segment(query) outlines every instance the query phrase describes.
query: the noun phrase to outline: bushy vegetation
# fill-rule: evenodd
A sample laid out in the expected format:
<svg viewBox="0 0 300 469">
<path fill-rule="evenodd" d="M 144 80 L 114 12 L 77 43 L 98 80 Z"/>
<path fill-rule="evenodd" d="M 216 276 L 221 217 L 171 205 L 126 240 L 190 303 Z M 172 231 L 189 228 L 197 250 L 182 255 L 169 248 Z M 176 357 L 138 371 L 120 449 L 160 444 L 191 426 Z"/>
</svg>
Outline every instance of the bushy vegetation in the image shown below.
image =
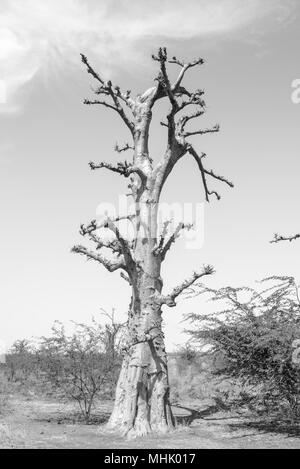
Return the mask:
<svg viewBox="0 0 300 469">
<path fill-rule="evenodd" d="M 22 385 L 29 384 L 32 377 L 37 374 L 38 368 L 38 355 L 34 346 L 32 342 L 28 340 L 23 339 L 15 342 L 6 356 L 6 375 L 9 382 L 14 383 L 18 383 Z"/>
<path fill-rule="evenodd" d="M 96 398 L 112 398 L 118 376 L 121 359 L 121 348 L 122 324 L 116 323 L 110 314 L 110 322 L 103 326 L 94 321 L 91 325 L 75 324 L 71 334 L 67 334 L 63 324 L 56 322 L 52 328 L 52 333 L 50 337 L 43 337 L 34 343 L 27 341 L 17 341 L 11 349 L 6 361 L 6 376 L 9 383 L 31 392 L 46 394 L 63 400 L 76 402 L 85 421 L 89 423 L 93 406 Z"/>
<path fill-rule="evenodd" d="M 189 314 L 186 319 L 190 325 L 188 332 L 192 340 L 169 356 L 171 399 L 173 404 L 201 403 L 205 406 L 215 405 L 224 410 L 245 408 L 255 413 L 288 416 L 294 421 L 300 417 L 300 305 L 298 289 L 294 279 L 287 277 L 274 277 L 263 281 L 259 292 L 249 288 L 224 288 L 217 290 L 202 288 L 195 293 L 202 295 L 206 294 L 216 306 L 211 314 Z M 123 325 L 115 322 L 113 316 L 109 316 L 109 322 L 103 326 L 94 321 L 91 325 L 75 324 L 72 334 L 68 334 L 61 323 L 55 323 L 50 337 L 44 337 L 34 343 L 22 340 L 16 342 L 7 356 L 5 370 L 7 381 L 1 379 L 0 394 L 0 410 L 7 408 L 7 397 L 12 390 L 45 395 L 61 399 L 66 402 L 75 402 L 84 420 L 89 423 L 96 400 L 113 398 L 122 358 Z"/>
<path fill-rule="evenodd" d="M 229 287 L 218 290 L 204 288 L 200 290 L 200 294 L 209 294 L 211 301 L 217 302 L 222 306 L 218 311 L 207 315 L 189 314 L 186 319 L 193 325 L 188 331 L 194 344 L 202 351 L 201 355 L 203 359 L 211 361 L 213 374 L 227 380 L 230 384 L 224 395 L 235 395 L 235 401 L 239 396 L 240 402 L 247 402 L 261 410 L 271 412 L 278 411 L 288 413 L 293 420 L 300 416 L 300 364 L 297 358 L 298 352 L 296 348 L 300 337 L 300 305 L 297 285 L 292 277 L 273 277 L 263 281 L 263 285 L 269 283 L 268 287 L 259 292 L 249 288 L 233 288 Z M 239 389 L 238 394 L 232 391 Z"/>
</svg>

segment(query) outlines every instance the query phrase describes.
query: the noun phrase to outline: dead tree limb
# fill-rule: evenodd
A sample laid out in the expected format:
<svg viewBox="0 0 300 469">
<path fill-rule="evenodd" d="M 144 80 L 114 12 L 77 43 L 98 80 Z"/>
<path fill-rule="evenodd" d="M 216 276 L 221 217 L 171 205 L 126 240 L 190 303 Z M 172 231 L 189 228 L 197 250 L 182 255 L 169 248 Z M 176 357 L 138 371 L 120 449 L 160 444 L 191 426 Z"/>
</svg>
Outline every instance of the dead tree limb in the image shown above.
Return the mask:
<svg viewBox="0 0 300 469">
<path fill-rule="evenodd" d="M 176 298 L 195 283 L 196 281 L 205 276 L 211 275 L 215 272 L 212 266 L 208 265 L 209 266 L 204 266 L 202 272 L 194 272 L 194 273 L 191 278 L 188 279 L 181 283 L 180 285 L 173 289 L 173 291 L 169 294 L 165 296 L 161 295 L 159 299 L 159 302 L 166 305 L 170 307 L 172 307 L 176 306 L 176 301 L 175 303 Z"/>
<path fill-rule="evenodd" d="M 119 257 L 115 259 L 111 260 L 110 260 L 106 258 L 102 255 L 94 252 L 81 245 L 77 245 L 73 247 L 71 251 L 75 253 L 78 253 L 85 256 L 89 261 L 89 259 L 94 260 L 99 263 L 103 265 L 108 271 L 113 272 L 119 269 L 123 269 L 126 270 L 126 268 L 125 261 L 123 257 Z"/>
<path fill-rule="evenodd" d="M 283 241 L 287 241 L 291 242 L 296 240 L 300 238 L 300 234 L 298 234 L 291 236 L 287 236 L 287 237 L 277 234 L 275 234 L 274 237 L 274 239 L 269 242 L 272 243 L 278 243 Z"/>
</svg>

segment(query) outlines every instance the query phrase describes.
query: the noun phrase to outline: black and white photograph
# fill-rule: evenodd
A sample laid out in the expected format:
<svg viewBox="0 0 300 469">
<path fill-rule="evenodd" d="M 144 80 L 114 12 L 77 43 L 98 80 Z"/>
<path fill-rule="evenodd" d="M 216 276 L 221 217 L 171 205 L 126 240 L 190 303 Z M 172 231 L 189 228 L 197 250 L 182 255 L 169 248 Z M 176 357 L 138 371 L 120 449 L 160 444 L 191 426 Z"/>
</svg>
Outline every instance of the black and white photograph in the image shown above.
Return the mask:
<svg viewBox="0 0 300 469">
<path fill-rule="evenodd" d="M 201 449 L 300 449 L 300 49 L 300 0 L 0 0 L 0 185 L 1 199 L 0 288 L 0 449 L 101 449 L 100 462 L 131 467 L 157 463 L 199 465 Z"/>
</svg>

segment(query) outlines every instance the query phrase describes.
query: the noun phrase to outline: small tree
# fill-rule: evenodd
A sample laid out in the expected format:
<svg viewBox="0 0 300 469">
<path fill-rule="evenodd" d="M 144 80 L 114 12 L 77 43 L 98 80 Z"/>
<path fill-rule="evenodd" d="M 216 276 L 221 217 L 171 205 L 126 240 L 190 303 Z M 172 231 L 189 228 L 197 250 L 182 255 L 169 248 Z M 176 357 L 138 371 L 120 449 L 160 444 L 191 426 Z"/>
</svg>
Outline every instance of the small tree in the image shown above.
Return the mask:
<svg viewBox="0 0 300 469">
<path fill-rule="evenodd" d="M 24 384 L 24 382 L 28 380 L 34 368 L 36 363 L 35 358 L 35 351 L 33 346 L 30 341 L 26 339 L 21 339 L 23 340 L 18 340 L 13 344 L 6 357 L 6 374 L 9 381 L 18 381 Z"/>
<path fill-rule="evenodd" d="M 112 342 L 116 343 L 118 334 L 120 333 L 121 325 L 115 323 L 102 327 L 94 321 L 92 326 L 76 324 L 74 333 L 68 336 L 63 325 L 57 322 L 52 329 L 52 336 L 48 338 L 43 338 L 38 353 L 40 360 L 40 365 L 47 381 L 52 385 L 55 392 L 60 394 L 62 398 L 74 400 L 79 406 L 81 412 L 86 422 L 90 421 L 91 413 L 95 398 L 107 393 L 111 394 L 115 384 L 120 363 L 119 351 L 111 346 Z"/>
<path fill-rule="evenodd" d="M 132 152 L 131 162 L 124 161 L 115 165 L 107 162 L 89 163 L 92 170 L 106 169 L 130 179 L 129 190 L 134 202 L 134 212 L 125 217 L 107 218 L 101 223 L 94 220 L 86 226 L 81 226 L 80 234 L 96 245 L 96 252 L 81 245 L 74 246 L 73 251 L 99 263 L 112 273 L 119 270 L 132 289 L 127 328 L 127 340 L 122 368 L 117 387 L 114 409 L 108 425 L 129 436 L 144 435 L 151 431 L 164 432 L 173 427 L 174 423 L 169 400 L 169 389 L 167 359 L 162 328 L 162 309 L 164 305 L 174 307 L 180 294 L 202 277 L 213 274 L 213 268 L 209 265 L 202 268 L 167 294 L 162 293 L 163 283 L 161 267 L 171 247 L 184 229 L 190 229 L 191 225 L 180 223 L 172 229 L 172 220 L 166 221 L 160 234 L 158 224 L 158 210 L 161 193 L 168 178 L 179 161 L 185 156 L 193 159 L 199 170 L 207 202 L 212 195 L 221 198 L 217 191 L 209 189 L 208 178 L 234 186 L 230 181 L 205 168 L 205 153 L 199 153 L 190 141 L 190 137 L 219 132 L 219 125 L 205 129 L 188 129 L 189 124 L 202 116 L 206 109 L 202 90 L 190 91 L 183 86 L 183 79 L 189 70 L 204 63 L 201 58 L 187 63 L 174 57 L 168 58 L 166 48 L 160 48 L 157 55 L 151 57 L 158 63 L 159 71 L 155 79 L 156 85 L 133 98 L 130 91 L 123 92 L 110 81 L 105 81 L 94 69 L 83 54 L 82 61 L 97 84 L 95 100 L 85 100 L 85 104 L 103 106 L 118 113 L 130 134 L 132 140 L 123 147 L 115 146 L 117 153 Z M 153 109 L 165 97 L 171 106 L 162 125 L 167 129 L 166 150 L 157 165 L 149 153 L 149 135 Z M 133 225 L 134 236 L 131 240 L 123 234 L 118 223 L 125 219 Z M 168 63 L 180 69 L 176 80 L 171 81 L 167 67 Z M 114 239 L 103 238 L 100 230 L 105 228 Z M 110 257 L 105 256 L 105 250 L 111 253 Z M 189 114 L 185 112 L 189 109 L 195 109 Z"/>
<path fill-rule="evenodd" d="M 106 353 L 111 359 L 113 361 L 120 358 L 122 351 L 122 345 L 124 338 L 124 324 L 115 321 L 115 311 L 113 308 L 111 313 L 106 312 L 104 309 L 101 309 L 102 313 L 108 320 L 104 327 L 104 346 Z"/>
<path fill-rule="evenodd" d="M 287 404 L 292 416 L 298 416 L 300 409 L 300 370 L 298 360 L 294 360 L 294 348 L 299 341 L 300 335 L 300 305 L 297 285 L 293 278 L 283 277 L 271 277 L 268 281 L 274 280 L 276 284 L 259 293 L 249 288 L 233 288 L 229 287 L 218 290 L 204 289 L 200 292 L 211 294 L 211 300 L 225 304 L 225 309 L 209 315 L 201 315 L 191 314 L 186 317 L 193 324 L 193 328 L 187 331 L 195 342 L 201 346 L 210 345 L 209 354 L 213 355 L 220 354 L 224 360 L 222 369 L 215 372 L 256 387 L 256 398 L 262 399 L 263 403 L 272 407 Z"/>
</svg>

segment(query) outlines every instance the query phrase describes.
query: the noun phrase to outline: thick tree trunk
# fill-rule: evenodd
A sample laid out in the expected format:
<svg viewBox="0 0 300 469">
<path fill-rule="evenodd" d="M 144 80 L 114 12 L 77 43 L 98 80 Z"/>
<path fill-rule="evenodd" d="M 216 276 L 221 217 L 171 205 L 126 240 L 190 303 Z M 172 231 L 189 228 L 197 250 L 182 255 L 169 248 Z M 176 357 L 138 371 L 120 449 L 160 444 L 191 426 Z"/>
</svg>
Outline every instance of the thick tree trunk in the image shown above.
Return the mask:
<svg viewBox="0 0 300 469">
<path fill-rule="evenodd" d="M 147 203 L 150 195 L 146 194 L 144 199 L 140 204 L 139 211 L 140 215 L 137 239 L 135 250 L 135 257 L 138 267 L 131 275 L 132 289 L 132 296 L 127 327 L 127 342 L 121 371 L 117 386 L 114 408 L 107 427 L 117 429 L 129 437 L 141 436 L 151 432 L 165 432 L 174 427 L 174 421 L 169 400 L 169 389 L 167 359 L 162 328 L 162 321 L 161 306 L 156 302 L 155 294 L 162 291 L 162 281 L 160 276 L 161 260 L 154 253 L 157 229 L 157 203 Z"/>
<path fill-rule="evenodd" d="M 172 428 L 174 423 L 169 400 L 169 384 L 168 379 L 167 356 L 165 350 L 161 316 L 161 312 L 149 307 L 144 309 L 141 313 L 137 315 L 136 304 L 133 304 L 128 323 L 128 346 L 126 350 L 117 386 L 114 408 L 107 427 L 116 429 L 129 437 L 142 436 L 152 431 L 157 432 L 165 432 Z"/>
</svg>

